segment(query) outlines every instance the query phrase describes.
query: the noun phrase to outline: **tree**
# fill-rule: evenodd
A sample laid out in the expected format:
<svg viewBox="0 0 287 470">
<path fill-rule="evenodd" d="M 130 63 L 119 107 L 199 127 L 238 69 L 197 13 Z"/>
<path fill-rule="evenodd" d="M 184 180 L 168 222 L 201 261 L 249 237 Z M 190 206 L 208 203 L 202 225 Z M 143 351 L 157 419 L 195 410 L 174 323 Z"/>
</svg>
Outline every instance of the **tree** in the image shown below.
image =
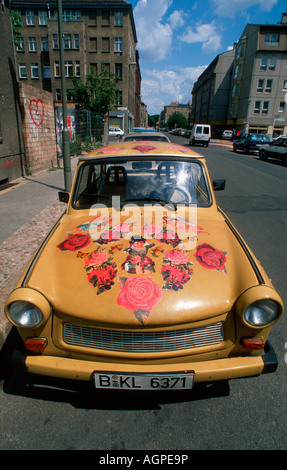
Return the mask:
<svg viewBox="0 0 287 470">
<path fill-rule="evenodd" d="M 79 78 L 73 78 L 73 82 L 74 88 L 70 89 L 67 89 L 67 94 L 73 97 L 74 101 L 79 104 L 82 109 L 93 111 L 100 115 L 104 115 L 110 111 L 114 103 L 115 103 L 118 90 L 116 86 L 117 80 L 114 74 L 113 74 L 106 69 L 104 63 L 101 63 L 101 69 L 99 74 L 97 75 L 93 66 L 90 74 L 86 76 L 86 81 L 85 85 Z"/>
<path fill-rule="evenodd" d="M 174 112 L 169 118 L 167 124 L 170 130 L 176 127 L 179 128 L 187 128 L 188 126 L 188 121 L 186 117 L 181 113 L 179 112 Z"/>
</svg>

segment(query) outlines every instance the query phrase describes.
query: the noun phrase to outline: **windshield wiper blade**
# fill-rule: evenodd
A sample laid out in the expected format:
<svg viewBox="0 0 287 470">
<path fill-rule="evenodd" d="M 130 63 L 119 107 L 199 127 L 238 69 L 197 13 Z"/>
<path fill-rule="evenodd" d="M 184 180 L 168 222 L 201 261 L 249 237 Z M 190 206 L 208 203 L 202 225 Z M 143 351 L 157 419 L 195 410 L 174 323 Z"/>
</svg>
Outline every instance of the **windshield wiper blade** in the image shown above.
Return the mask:
<svg viewBox="0 0 287 470">
<path fill-rule="evenodd" d="M 171 204 L 170 202 L 160 198 L 156 197 L 145 197 L 141 198 L 129 198 L 124 200 L 124 202 L 141 201 L 155 201 L 161 203 L 167 204 Z"/>
</svg>

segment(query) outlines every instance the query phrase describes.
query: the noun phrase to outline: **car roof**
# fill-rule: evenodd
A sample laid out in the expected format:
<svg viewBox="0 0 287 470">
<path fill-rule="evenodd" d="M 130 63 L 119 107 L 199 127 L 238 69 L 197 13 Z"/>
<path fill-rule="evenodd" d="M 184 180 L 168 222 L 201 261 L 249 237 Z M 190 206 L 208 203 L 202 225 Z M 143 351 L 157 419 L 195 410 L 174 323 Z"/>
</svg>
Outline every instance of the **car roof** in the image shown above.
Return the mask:
<svg viewBox="0 0 287 470">
<path fill-rule="evenodd" d="M 156 135 L 166 137 L 166 135 L 164 133 L 151 131 L 141 131 L 137 132 L 133 132 L 126 135 L 125 137 L 137 137 L 144 136 L 145 138 L 150 135 L 154 136 Z"/>
<path fill-rule="evenodd" d="M 187 147 L 169 142 L 153 141 L 151 142 L 145 141 L 143 142 L 123 142 L 102 146 L 79 158 L 79 161 L 88 161 L 89 159 L 102 158 L 108 158 L 111 160 L 118 158 L 120 156 L 132 156 L 141 159 L 144 157 L 165 157 L 170 156 L 177 157 L 181 159 L 184 157 L 189 157 L 201 159 L 205 157 L 192 150 Z"/>
</svg>

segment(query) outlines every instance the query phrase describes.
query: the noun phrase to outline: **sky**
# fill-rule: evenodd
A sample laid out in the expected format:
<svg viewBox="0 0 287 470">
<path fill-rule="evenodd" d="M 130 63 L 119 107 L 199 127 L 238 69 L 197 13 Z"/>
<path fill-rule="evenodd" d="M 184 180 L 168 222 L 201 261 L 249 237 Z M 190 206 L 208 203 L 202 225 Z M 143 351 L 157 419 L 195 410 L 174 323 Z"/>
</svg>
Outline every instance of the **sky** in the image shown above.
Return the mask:
<svg viewBox="0 0 287 470">
<path fill-rule="evenodd" d="M 217 55 L 227 51 L 238 41 L 244 29 L 247 24 L 276 24 L 281 21 L 282 13 L 287 12 L 287 0 L 128 0 L 133 9 L 138 42 L 137 49 L 139 53 L 140 67 L 142 79 L 141 93 L 142 100 L 147 106 L 148 115 L 160 114 L 164 107 L 173 102 L 177 102 L 185 104 L 192 98 L 191 93 L 193 85 L 199 76 Z"/>
</svg>

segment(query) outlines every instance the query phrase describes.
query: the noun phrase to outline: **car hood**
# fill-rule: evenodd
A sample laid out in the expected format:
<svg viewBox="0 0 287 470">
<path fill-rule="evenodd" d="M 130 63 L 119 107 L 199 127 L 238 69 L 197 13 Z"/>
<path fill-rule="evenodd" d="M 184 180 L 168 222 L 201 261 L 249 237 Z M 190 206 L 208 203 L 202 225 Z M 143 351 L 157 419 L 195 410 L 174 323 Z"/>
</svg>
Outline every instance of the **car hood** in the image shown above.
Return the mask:
<svg viewBox="0 0 287 470">
<path fill-rule="evenodd" d="M 109 213 L 104 216 L 92 217 L 88 215 L 65 215 L 47 241 L 31 270 L 26 285 L 43 293 L 51 304 L 55 314 L 71 321 L 81 318 L 82 322 L 94 323 L 101 326 L 130 327 L 143 326 L 147 327 L 183 324 L 214 317 L 231 310 L 238 296 L 246 289 L 257 283 L 256 276 L 242 248 L 219 212 L 207 209 L 198 209 L 196 220 L 191 221 L 184 216 L 177 219 L 168 214 L 161 217 L 161 223 L 142 223 L 141 230 L 135 229 L 127 218 L 114 221 Z M 150 215 L 145 212 L 145 220 L 151 220 Z"/>
</svg>

